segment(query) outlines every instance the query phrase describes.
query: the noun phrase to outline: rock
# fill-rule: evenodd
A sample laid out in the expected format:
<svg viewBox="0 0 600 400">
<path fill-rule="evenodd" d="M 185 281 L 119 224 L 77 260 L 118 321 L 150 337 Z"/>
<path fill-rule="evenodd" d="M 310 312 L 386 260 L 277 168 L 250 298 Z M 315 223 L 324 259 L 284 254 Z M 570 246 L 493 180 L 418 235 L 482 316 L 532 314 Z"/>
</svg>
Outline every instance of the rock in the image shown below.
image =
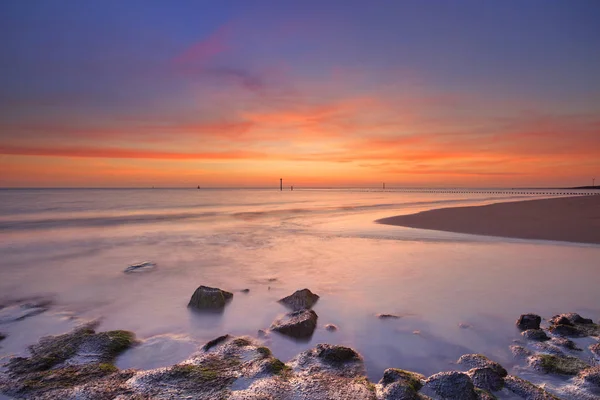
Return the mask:
<svg viewBox="0 0 600 400">
<path fill-rule="evenodd" d="M 545 341 L 550 340 L 550 339 L 542 329 L 529 329 L 522 332 L 521 333 L 522 336 L 529 340 L 536 341 Z"/>
<path fill-rule="evenodd" d="M 245 293 L 246 294 L 250 292 L 250 289 L 246 288 L 239 291 L 242 293 Z"/>
<path fill-rule="evenodd" d="M 351 361 L 360 361 L 360 357 L 358 353 L 352 349 L 348 347 L 336 345 L 322 344 L 318 344 L 316 347 L 316 355 L 321 359 L 329 363 L 343 363 Z"/>
<path fill-rule="evenodd" d="M 571 337 L 600 336 L 600 325 L 595 324 L 591 319 L 581 317 L 579 314 L 573 313 L 556 315 L 550 319 L 551 325 L 549 328 L 550 332 L 560 336 Z"/>
<path fill-rule="evenodd" d="M 337 331 L 338 329 L 338 327 L 336 325 L 332 324 L 326 324 L 325 327 L 326 330 L 330 332 Z"/>
<path fill-rule="evenodd" d="M 134 344 L 134 336 L 131 332 L 123 331 L 94 332 L 95 323 L 90 323 L 77 328 L 71 332 L 61 335 L 44 337 L 36 344 L 30 347 L 30 357 L 14 357 L 5 365 L 10 380 L 0 383 L 0 391 L 21 398 L 69 398 L 60 391 L 71 391 L 73 387 L 85 385 L 104 386 L 109 393 L 119 394 L 120 386 L 133 375 L 128 372 L 121 372 L 112 364 L 116 357 Z M 45 393 L 56 393 L 58 394 L 46 397 Z"/>
<path fill-rule="evenodd" d="M 124 271 L 124 273 L 134 273 L 145 272 L 150 271 L 156 268 L 156 264 L 151 262 L 145 261 L 147 262 L 136 263 L 138 264 L 133 264 L 127 267 Z"/>
<path fill-rule="evenodd" d="M 564 375 L 576 375 L 582 370 L 590 367 L 588 364 L 578 358 L 569 356 L 564 356 L 544 354 L 538 354 L 530 357 L 529 360 L 529 364 L 536 370 L 546 373 L 550 373 Z"/>
<path fill-rule="evenodd" d="M 397 319 L 401 318 L 400 316 L 392 314 L 377 314 L 376 317 L 380 319 Z"/>
<path fill-rule="evenodd" d="M 521 330 L 536 329 L 540 329 L 541 318 L 539 315 L 533 314 L 522 314 L 516 322 L 516 326 Z"/>
<path fill-rule="evenodd" d="M 512 345 L 508 347 L 515 358 L 526 358 L 535 354 L 531 351 L 519 345 Z"/>
<path fill-rule="evenodd" d="M 319 296 L 313 293 L 308 289 L 301 289 L 303 290 L 298 290 L 291 295 L 281 299 L 278 302 L 295 311 L 306 309 L 311 309 L 314 304 L 316 303 L 319 298 Z"/>
<path fill-rule="evenodd" d="M 52 303 L 50 299 L 31 299 L 1 308 L 0 309 L 0 324 L 3 324 L 18 321 L 40 314 L 48 310 Z"/>
<path fill-rule="evenodd" d="M 496 369 L 488 367 L 481 368 L 474 368 L 469 370 L 467 374 L 471 379 L 475 387 L 479 388 L 483 390 L 493 392 L 501 390 L 503 388 L 504 384 L 503 376 L 499 375 Z"/>
<path fill-rule="evenodd" d="M 579 315 L 580 314 L 574 313 L 568 313 L 556 315 L 550 319 L 550 323 L 556 325 L 560 324 L 569 325 L 584 324 L 582 325 L 593 324 L 592 319 L 584 318 Z"/>
<path fill-rule="evenodd" d="M 535 385 L 528 381 L 518 377 L 510 375 L 508 375 L 504 380 L 505 387 L 510 391 L 517 395 L 526 400 L 559 400 L 559 399 L 543 389 Z"/>
<path fill-rule="evenodd" d="M 461 365 L 469 369 L 478 368 L 490 368 L 496 372 L 501 378 L 507 375 L 507 372 L 500 364 L 489 359 L 485 356 L 481 354 L 465 354 L 458 359 L 457 364 Z"/>
<path fill-rule="evenodd" d="M 204 286 L 201 286 L 196 289 L 189 302 L 188 307 L 190 307 L 201 310 L 222 310 L 225 306 L 233 297 L 233 293 L 228 292 L 217 288 L 213 288 Z"/>
<path fill-rule="evenodd" d="M 575 380 L 576 384 L 587 389 L 593 393 L 600 394 L 600 366 L 596 366 L 582 371 L 578 374 Z"/>
<path fill-rule="evenodd" d="M 6 337 L 6 335 L 0 332 L 0 341 L 4 340 Z"/>
<path fill-rule="evenodd" d="M 365 371 L 362 357 L 354 350 L 348 347 L 328 344 L 319 344 L 314 348 L 301 353 L 290 361 L 289 363 L 295 371 L 311 374 L 316 374 L 325 372 L 339 377 L 356 378 L 363 378 Z"/>
<path fill-rule="evenodd" d="M 482 389 L 476 387 L 475 390 L 476 393 L 478 397 L 478 400 L 497 400 L 497 397 L 489 392 Z"/>
<path fill-rule="evenodd" d="M 589 348 L 593 355 L 598 359 L 600 359 L 600 343 L 596 343 L 591 345 L 590 344 Z"/>
<path fill-rule="evenodd" d="M 268 335 L 267 331 L 261 329 L 259 330 L 258 330 L 257 334 L 259 338 L 266 338 Z"/>
<path fill-rule="evenodd" d="M 317 325 L 317 314 L 312 310 L 299 310 L 301 311 L 296 311 L 286 314 L 284 318 L 274 321 L 270 328 L 272 330 L 297 339 L 306 339 L 311 337 Z"/>
<path fill-rule="evenodd" d="M 420 399 L 418 392 L 421 388 L 425 379 L 425 376 L 412 372 L 394 368 L 390 368 L 385 370 L 382 378 L 379 383 L 382 387 L 381 398 L 388 400 L 399 399 L 415 400 Z"/>
<path fill-rule="evenodd" d="M 458 324 L 458 327 L 462 329 L 468 329 L 472 327 L 470 324 L 464 323 L 462 323 L 462 322 Z"/>
<path fill-rule="evenodd" d="M 426 392 L 431 392 L 444 399 L 469 400 L 477 400 L 478 398 L 473 383 L 468 375 L 464 373 L 456 371 L 451 371 L 449 372 L 443 372 L 430 376 L 425 382 L 423 390 L 424 394 L 429 394 Z"/>
<path fill-rule="evenodd" d="M 218 337 L 206 343 L 202 348 L 203 351 L 208 351 L 212 348 L 226 341 L 232 337 L 228 334 L 226 334 Z"/>
<path fill-rule="evenodd" d="M 562 336 L 571 337 L 582 337 L 586 336 L 585 332 L 584 332 L 577 327 L 572 325 L 558 324 L 560 325 L 552 325 L 549 327 L 549 331 L 554 334 Z"/>
<path fill-rule="evenodd" d="M 554 337 L 549 341 L 554 345 L 558 346 L 571 350 L 578 351 L 582 351 L 582 349 L 578 347 L 577 346 L 574 342 L 566 338 L 562 337 Z"/>
</svg>

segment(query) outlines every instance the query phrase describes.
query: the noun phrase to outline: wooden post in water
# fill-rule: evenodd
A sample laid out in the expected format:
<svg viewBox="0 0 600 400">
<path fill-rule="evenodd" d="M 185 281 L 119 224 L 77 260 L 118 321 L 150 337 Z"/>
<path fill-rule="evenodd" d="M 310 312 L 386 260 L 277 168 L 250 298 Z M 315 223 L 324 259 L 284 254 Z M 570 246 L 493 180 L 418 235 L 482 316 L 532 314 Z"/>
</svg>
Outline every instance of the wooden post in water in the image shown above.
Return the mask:
<svg viewBox="0 0 600 400">
<path fill-rule="evenodd" d="M 385 183 L 383 183 L 383 190 L 385 190 Z"/>
<path fill-rule="evenodd" d="M 280 178 L 280 191 L 282 191 L 282 178 Z"/>
</svg>

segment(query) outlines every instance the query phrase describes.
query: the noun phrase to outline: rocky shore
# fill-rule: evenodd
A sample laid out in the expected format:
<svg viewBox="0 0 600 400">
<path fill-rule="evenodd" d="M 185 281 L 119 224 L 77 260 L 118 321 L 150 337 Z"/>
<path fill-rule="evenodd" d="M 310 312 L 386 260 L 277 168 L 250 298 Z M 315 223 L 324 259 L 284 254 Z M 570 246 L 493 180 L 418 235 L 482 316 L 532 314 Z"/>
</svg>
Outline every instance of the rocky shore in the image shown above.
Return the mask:
<svg viewBox="0 0 600 400">
<path fill-rule="evenodd" d="M 319 344 L 285 362 L 277 359 L 258 337 L 236 337 L 225 334 L 207 343 L 188 359 L 176 365 L 149 370 L 121 370 L 114 365 L 116 357 L 137 344 L 134 333 L 125 331 L 96 332 L 97 322 L 85 323 L 67 334 L 45 337 L 29 348 L 29 357 L 11 357 L 0 370 L 0 394 L 19 399 L 269 399 L 416 399 L 455 399 L 459 400 L 508 399 L 600 399 L 600 325 L 575 313 L 555 315 L 547 320 L 535 314 L 522 314 L 515 323 L 521 333 L 510 347 L 517 363 L 510 371 L 482 354 L 466 354 L 457 359 L 451 371 L 441 372 L 428 377 L 404 369 L 388 368 L 378 382 L 372 382 L 367 378 L 362 355 L 351 348 L 332 344 Z M 293 311 L 271 324 L 270 331 L 300 339 L 310 337 L 316 326 L 317 314 L 311 308 L 320 297 L 305 288 L 280 301 Z M 229 292 L 202 286 L 194 294 L 189 306 L 198 309 L 223 309 L 234 296 Z M 537 382 L 546 377 L 559 377 L 562 383 L 554 386 L 537 385 L 514 374 L 535 377 Z"/>
</svg>

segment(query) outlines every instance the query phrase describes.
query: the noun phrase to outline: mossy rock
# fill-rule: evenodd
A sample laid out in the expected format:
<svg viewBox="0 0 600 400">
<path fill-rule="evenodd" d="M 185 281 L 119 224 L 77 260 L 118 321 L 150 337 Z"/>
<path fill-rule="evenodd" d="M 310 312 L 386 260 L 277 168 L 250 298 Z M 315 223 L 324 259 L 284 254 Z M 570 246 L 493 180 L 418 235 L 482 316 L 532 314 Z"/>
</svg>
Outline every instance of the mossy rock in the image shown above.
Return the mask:
<svg viewBox="0 0 600 400">
<path fill-rule="evenodd" d="M 425 379 L 423 375 L 413 372 L 395 368 L 389 368 L 384 371 L 383 377 L 379 383 L 385 386 L 394 382 L 400 382 L 404 385 L 411 387 L 415 391 L 419 391 L 423 385 L 421 381 Z"/>
<path fill-rule="evenodd" d="M 234 339 L 231 343 L 239 347 L 243 347 L 252 345 L 252 343 L 249 339 L 241 337 Z"/>
<path fill-rule="evenodd" d="M 256 348 L 256 351 L 265 358 L 268 357 L 272 356 L 272 353 L 270 349 L 266 347 L 262 346 Z"/>
<path fill-rule="evenodd" d="M 276 358 L 272 357 L 267 361 L 266 366 L 266 371 L 272 374 L 287 377 L 291 374 L 291 368 L 284 363 L 280 360 Z"/>
<path fill-rule="evenodd" d="M 357 377 L 359 378 L 355 378 L 354 381 L 359 384 L 363 385 L 370 391 L 374 393 L 376 392 L 376 386 L 366 377 Z"/>
<path fill-rule="evenodd" d="M 575 357 L 567 356 L 559 356 L 543 354 L 536 357 L 536 363 L 543 372 L 565 375 L 576 375 L 583 370 L 590 367 L 587 363 Z"/>
</svg>

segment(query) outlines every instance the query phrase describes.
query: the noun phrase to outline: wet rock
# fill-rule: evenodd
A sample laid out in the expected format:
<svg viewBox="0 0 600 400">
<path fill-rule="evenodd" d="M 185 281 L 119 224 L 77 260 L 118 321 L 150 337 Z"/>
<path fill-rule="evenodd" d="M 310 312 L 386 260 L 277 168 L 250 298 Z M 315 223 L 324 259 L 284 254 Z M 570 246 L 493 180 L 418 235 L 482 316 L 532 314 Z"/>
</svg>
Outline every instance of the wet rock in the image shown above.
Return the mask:
<svg viewBox="0 0 600 400">
<path fill-rule="evenodd" d="M 246 288 L 239 291 L 242 293 L 245 293 L 246 294 L 250 292 L 250 289 Z"/>
<path fill-rule="evenodd" d="M 0 324 L 3 324 L 18 321 L 40 314 L 48 310 L 52 303 L 50 299 L 28 299 L 30 300 L 21 301 L 15 304 L 0 308 Z"/>
<path fill-rule="evenodd" d="M 596 366 L 582 371 L 576 377 L 575 381 L 578 386 L 583 387 L 587 389 L 591 392 L 600 395 L 600 366 Z"/>
<path fill-rule="evenodd" d="M 266 338 L 268 335 L 267 331 L 261 329 L 259 330 L 258 330 L 257 334 L 259 338 Z"/>
<path fill-rule="evenodd" d="M 458 327 L 462 329 L 468 329 L 472 327 L 471 325 L 467 323 L 462 323 L 462 322 L 458 324 Z"/>
<path fill-rule="evenodd" d="M 384 371 L 383 377 L 378 384 L 381 385 L 381 394 L 380 398 L 388 400 L 399 399 L 416 400 L 421 398 L 417 392 L 422 388 L 425 377 L 422 375 L 412 372 L 394 368 L 389 368 Z"/>
<path fill-rule="evenodd" d="M 537 354 L 529 358 L 529 364 L 536 370 L 546 373 L 565 375 L 576 375 L 582 370 L 590 367 L 588 364 L 578 358 L 569 356 L 562 356 L 546 354 Z"/>
<path fill-rule="evenodd" d="M 314 348 L 301 353 L 290 361 L 289 363 L 295 371 L 307 373 L 320 373 L 325 372 L 337 376 L 351 378 L 362 378 L 365 372 L 363 360 L 361 356 L 355 351 L 349 347 L 325 344 L 319 344 Z"/>
<path fill-rule="evenodd" d="M 401 318 L 400 316 L 392 314 L 377 314 L 376 317 L 380 319 L 397 319 Z"/>
<path fill-rule="evenodd" d="M 483 390 L 492 392 L 501 390 L 504 386 L 504 382 L 503 377 L 498 374 L 497 370 L 489 367 L 485 367 L 481 368 L 474 368 L 469 370 L 467 374 L 471 379 L 475 387 L 479 388 Z"/>
<path fill-rule="evenodd" d="M 530 329 L 540 329 L 541 318 L 539 315 L 533 314 L 522 314 L 516 322 L 516 326 L 522 331 Z"/>
<path fill-rule="evenodd" d="M 555 337 L 551 339 L 549 343 L 553 344 L 553 345 L 557 346 L 571 350 L 578 351 L 582 351 L 582 349 L 578 347 L 577 346 L 573 341 L 563 337 Z"/>
<path fill-rule="evenodd" d="M 456 371 L 451 371 L 449 372 L 443 372 L 430 376 L 425 382 L 423 389 L 424 394 L 432 393 L 436 397 L 440 397 L 444 399 L 469 400 L 474 400 L 478 399 L 473 383 L 468 375 L 464 373 Z"/>
<path fill-rule="evenodd" d="M 584 324 L 593 324 L 592 319 L 584 318 L 579 315 L 580 314 L 574 313 L 568 313 L 556 315 L 550 319 L 550 323 L 555 325 L 562 324 L 569 325 Z"/>
<path fill-rule="evenodd" d="M 156 268 L 156 264 L 151 262 L 145 261 L 147 262 L 136 263 L 138 264 L 133 264 L 127 267 L 124 271 L 124 273 L 134 273 L 147 272 L 155 269 Z"/>
<path fill-rule="evenodd" d="M 522 332 L 521 333 L 522 336 L 529 340 L 536 341 L 545 341 L 550 340 L 550 339 L 542 329 L 529 329 Z"/>
<path fill-rule="evenodd" d="M 477 368 L 490 368 L 496 372 L 501 378 L 507 375 L 507 371 L 498 363 L 491 360 L 485 356 L 481 354 L 465 354 L 458 359 L 457 364 L 465 367 L 470 369 Z"/>
<path fill-rule="evenodd" d="M 321 359 L 329 363 L 343 363 L 353 361 L 360 361 L 360 357 L 358 353 L 352 349 L 348 347 L 336 345 L 322 344 L 318 344 L 316 347 L 316 355 Z"/>
<path fill-rule="evenodd" d="M 549 327 L 549 331 L 554 334 L 567 337 L 583 337 L 587 335 L 577 327 L 572 325 L 558 324 L 560 325 L 553 325 Z"/>
<path fill-rule="evenodd" d="M 194 292 L 189 302 L 188 307 L 190 307 L 201 310 L 219 310 L 224 308 L 228 301 L 230 301 L 233 297 L 233 293 L 228 292 L 217 288 L 213 288 L 204 286 L 200 286 Z"/>
<path fill-rule="evenodd" d="M 291 295 L 281 299 L 278 302 L 295 311 L 306 309 L 311 309 L 314 304 L 319 300 L 319 296 L 313 293 L 308 289 L 301 289 L 303 290 L 298 290 Z"/>
<path fill-rule="evenodd" d="M 105 385 L 107 389 L 118 395 L 119 383 L 124 383 L 132 374 L 119 371 L 112 363 L 117 356 L 134 344 L 134 336 L 131 332 L 123 331 L 94 332 L 95 324 L 91 323 L 80 327 L 66 334 L 55 336 L 44 337 L 36 344 L 30 347 L 30 357 L 13 357 L 6 365 L 7 373 L 10 378 L 0 384 L 0 391 L 17 397 L 34 398 L 67 398 L 61 391 L 71 391 L 75 387 L 83 385 Z"/>
<path fill-rule="evenodd" d="M 504 378 L 504 382 L 505 386 L 508 390 L 526 400 L 559 400 L 558 398 L 541 388 L 524 379 L 515 376 L 509 375 Z"/>
<path fill-rule="evenodd" d="M 317 314 L 312 310 L 299 310 L 301 311 L 296 311 L 286 314 L 284 318 L 274 321 L 270 328 L 272 330 L 297 339 L 306 339 L 311 337 L 317 325 Z"/>
<path fill-rule="evenodd" d="M 575 337 L 596 336 L 600 335 L 600 325 L 595 324 L 591 319 L 581 317 L 579 314 L 573 313 L 556 315 L 550 319 L 551 326 L 549 328 L 550 332 L 557 335 L 568 337 Z"/>
<path fill-rule="evenodd" d="M 589 348 L 592 353 L 596 358 L 596 359 L 600 359 L 600 343 L 597 343 L 590 345 Z"/>
<path fill-rule="evenodd" d="M 515 358 L 526 358 L 535 354 L 531 351 L 519 345 L 512 345 L 508 347 Z"/>
<path fill-rule="evenodd" d="M 339 330 L 338 329 L 338 327 L 336 325 L 332 324 L 329 324 L 325 325 L 325 327 L 326 330 L 331 332 Z"/>
<path fill-rule="evenodd" d="M 226 334 L 218 337 L 206 343 L 202 348 L 203 351 L 208 351 L 212 348 L 226 341 L 232 337 L 228 334 Z"/>
<path fill-rule="evenodd" d="M 0 332 L 0 341 L 4 340 L 6 337 L 6 335 Z"/>
<path fill-rule="evenodd" d="M 476 393 L 478 397 L 478 400 L 497 400 L 497 397 L 489 392 L 487 391 L 476 387 L 475 390 Z"/>
<path fill-rule="evenodd" d="M 545 341 L 547 342 L 535 342 L 531 344 L 531 347 L 535 350 L 533 351 L 538 352 L 550 354 L 558 356 L 565 356 L 565 354 L 562 348 L 553 344 L 549 341 Z"/>
</svg>

